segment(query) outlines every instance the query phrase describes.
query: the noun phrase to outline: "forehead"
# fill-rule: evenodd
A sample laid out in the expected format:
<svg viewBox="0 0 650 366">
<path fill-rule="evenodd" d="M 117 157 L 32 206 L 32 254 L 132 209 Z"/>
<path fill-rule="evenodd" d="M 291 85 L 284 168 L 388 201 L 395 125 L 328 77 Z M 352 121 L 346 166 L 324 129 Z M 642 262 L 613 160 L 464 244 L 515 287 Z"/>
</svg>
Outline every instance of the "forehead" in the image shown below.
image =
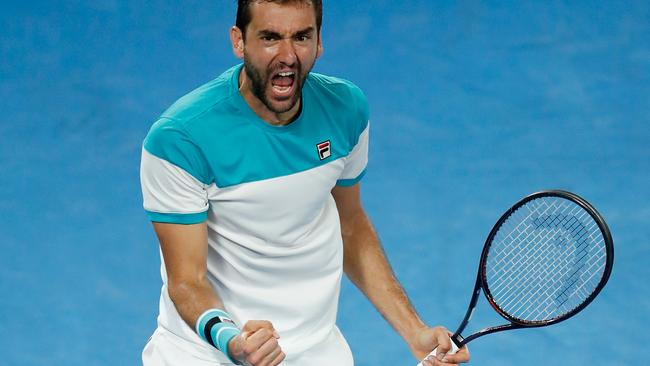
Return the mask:
<svg viewBox="0 0 650 366">
<path fill-rule="evenodd" d="M 309 27 L 316 29 L 316 19 L 314 7 L 310 2 L 302 1 L 290 2 L 283 4 L 265 1 L 252 3 L 250 8 L 251 20 L 248 26 L 249 30 L 254 32 L 264 30 L 277 32 L 283 34 L 290 34 L 300 30 L 303 30 Z"/>
</svg>

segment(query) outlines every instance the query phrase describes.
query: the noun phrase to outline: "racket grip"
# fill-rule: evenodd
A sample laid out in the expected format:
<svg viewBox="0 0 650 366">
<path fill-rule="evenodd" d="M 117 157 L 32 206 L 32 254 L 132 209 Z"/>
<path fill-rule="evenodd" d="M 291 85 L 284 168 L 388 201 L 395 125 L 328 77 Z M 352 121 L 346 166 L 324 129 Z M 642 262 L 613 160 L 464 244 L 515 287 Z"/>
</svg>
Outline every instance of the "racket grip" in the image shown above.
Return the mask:
<svg viewBox="0 0 650 366">
<path fill-rule="evenodd" d="M 452 341 L 450 338 L 452 347 L 447 354 L 454 354 L 458 352 L 460 350 L 459 349 L 453 340 Z M 437 346 L 430 354 L 425 357 L 426 358 L 432 356 L 432 357 L 436 357 L 437 353 Z M 416 366 L 423 366 L 422 362 L 421 362 Z"/>
</svg>

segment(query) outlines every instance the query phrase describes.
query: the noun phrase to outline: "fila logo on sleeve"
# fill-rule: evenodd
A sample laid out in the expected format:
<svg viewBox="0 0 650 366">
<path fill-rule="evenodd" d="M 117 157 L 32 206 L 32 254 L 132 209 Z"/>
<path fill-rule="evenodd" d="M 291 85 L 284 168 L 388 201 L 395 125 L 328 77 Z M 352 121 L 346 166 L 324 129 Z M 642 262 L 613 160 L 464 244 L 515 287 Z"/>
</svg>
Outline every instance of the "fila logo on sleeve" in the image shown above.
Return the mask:
<svg viewBox="0 0 650 366">
<path fill-rule="evenodd" d="M 320 160 L 324 160 L 331 156 L 331 151 L 330 142 L 329 140 L 316 144 L 318 153 Z"/>
</svg>

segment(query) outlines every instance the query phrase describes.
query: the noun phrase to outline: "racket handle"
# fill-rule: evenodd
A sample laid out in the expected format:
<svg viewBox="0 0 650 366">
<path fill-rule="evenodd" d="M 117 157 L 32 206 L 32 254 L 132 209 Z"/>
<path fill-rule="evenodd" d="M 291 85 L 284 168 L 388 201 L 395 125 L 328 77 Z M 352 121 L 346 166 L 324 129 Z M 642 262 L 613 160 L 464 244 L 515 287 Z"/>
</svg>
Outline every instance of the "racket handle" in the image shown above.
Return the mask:
<svg viewBox="0 0 650 366">
<path fill-rule="evenodd" d="M 459 349 L 453 340 L 452 341 L 450 338 L 452 347 L 447 354 L 454 354 L 458 352 L 459 350 Z M 437 353 L 437 346 L 430 354 L 425 357 L 425 358 L 431 356 L 436 357 Z M 422 362 L 421 362 L 416 366 L 423 366 Z"/>
</svg>

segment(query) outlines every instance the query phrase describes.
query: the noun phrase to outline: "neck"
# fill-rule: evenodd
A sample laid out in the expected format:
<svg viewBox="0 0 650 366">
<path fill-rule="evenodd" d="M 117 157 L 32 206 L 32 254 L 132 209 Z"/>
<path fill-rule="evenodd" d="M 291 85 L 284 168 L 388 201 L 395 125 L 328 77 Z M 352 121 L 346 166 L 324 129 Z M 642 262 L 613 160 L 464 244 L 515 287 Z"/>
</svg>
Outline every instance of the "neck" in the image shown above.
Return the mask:
<svg viewBox="0 0 650 366">
<path fill-rule="evenodd" d="M 287 125 L 296 119 L 301 108 L 301 98 L 290 110 L 281 113 L 277 113 L 271 110 L 252 92 L 252 88 L 244 70 L 242 66 L 239 77 L 239 90 L 244 99 L 250 107 L 261 119 L 270 124 L 276 126 L 282 126 Z"/>
</svg>

